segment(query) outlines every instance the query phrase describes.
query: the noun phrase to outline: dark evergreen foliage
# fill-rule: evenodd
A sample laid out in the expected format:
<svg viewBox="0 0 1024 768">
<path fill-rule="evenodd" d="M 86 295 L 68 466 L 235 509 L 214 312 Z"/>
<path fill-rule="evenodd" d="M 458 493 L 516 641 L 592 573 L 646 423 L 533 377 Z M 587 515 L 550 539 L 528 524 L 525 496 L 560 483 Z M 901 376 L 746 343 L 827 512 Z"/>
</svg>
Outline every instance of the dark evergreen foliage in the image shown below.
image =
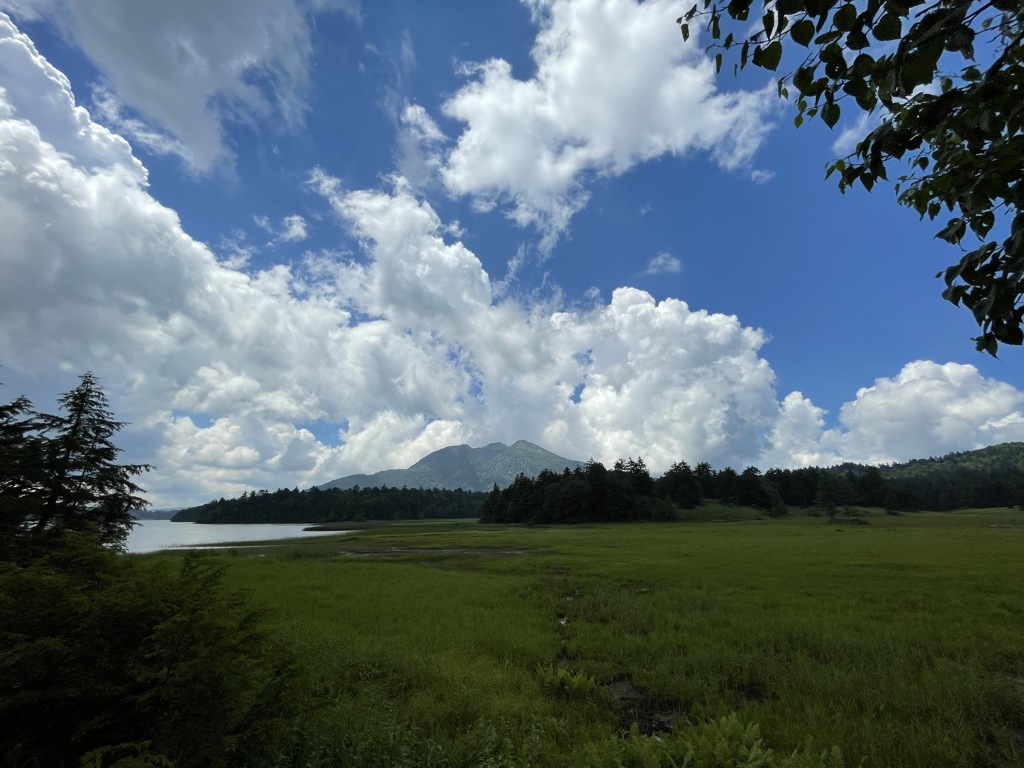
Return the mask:
<svg viewBox="0 0 1024 768">
<path fill-rule="evenodd" d="M 776 517 L 786 514 L 787 509 L 780 492 L 770 481 L 763 477 L 757 467 L 748 467 L 737 479 L 734 485 L 734 502 L 739 505 L 761 509 Z"/>
<path fill-rule="evenodd" d="M 0 408 L 0 532 L 5 533 L 6 546 L 18 546 L 15 542 L 27 536 L 40 536 L 54 529 L 96 530 L 103 544 L 120 546 L 133 526 L 133 512 L 148 505 L 133 477 L 151 469 L 148 465 L 117 463 L 120 450 L 111 439 L 125 424 L 114 419 L 97 378 L 91 372 L 81 375 L 79 385 L 59 398 L 61 413 L 56 415 L 35 412 L 30 402 L 22 396 Z"/>
<path fill-rule="evenodd" d="M 612 471 L 593 460 L 571 472 L 567 469 L 560 474 L 548 471 L 540 473 L 535 480 L 519 475 L 512 484 L 503 490 L 495 486 L 480 511 L 481 522 L 534 524 L 626 521 L 637 520 L 667 520 L 675 517 L 673 502 L 658 492 L 658 484 L 651 477 L 642 458 L 617 461 Z"/>
<path fill-rule="evenodd" d="M 700 503 L 702 496 L 701 487 L 696 475 L 684 460 L 673 464 L 656 482 L 656 486 L 660 495 L 680 507 L 689 509 L 695 507 Z"/>
<path fill-rule="evenodd" d="M 290 657 L 272 643 L 240 596 L 223 585 L 221 571 L 200 559 L 187 557 L 179 568 L 154 567 L 117 551 L 132 526 L 131 513 L 145 504 L 132 477 L 148 467 L 115 463 L 120 451 L 111 440 L 122 424 L 113 419 L 95 376 L 86 373 L 77 387 L 60 398 L 63 415 L 37 414 L 25 397 L 0 406 L 0 766 L 161 766 L 196 767 L 270 764 L 288 734 L 297 696 L 292 692 L 295 673 Z"/>
<path fill-rule="evenodd" d="M 45 768 L 85 764 L 103 767 L 133 756 L 131 765 L 224 766 L 259 764 L 269 759 L 286 732 L 295 698 L 290 692 L 296 677 L 290 658 L 269 640 L 239 594 L 224 588 L 220 570 L 193 556 L 176 568 L 153 567 L 105 548 L 95 534 L 58 530 L 46 534 L 46 548 L 34 547 L 32 558 L 24 562 L 0 561 L 0 765 L 30 765 Z"/>
<path fill-rule="evenodd" d="M 407 488 L 323 489 L 314 487 L 305 491 L 297 489 L 282 489 L 272 492 L 263 490 L 245 493 L 239 498 L 214 500 L 206 504 L 181 510 L 171 519 L 180 522 L 223 523 L 320 523 L 346 521 L 430 519 L 476 517 L 482 504 L 487 497 L 486 493 L 457 490 Z"/>
<path fill-rule="evenodd" d="M 652 480 L 642 458 L 617 461 L 611 471 L 593 460 L 583 467 L 559 475 L 547 470 L 534 479 L 521 475 L 504 491 L 495 485 L 480 510 L 481 521 L 496 523 L 560 523 L 675 519 L 677 510 L 697 507 L 704 498 L 762 510 L 772 517 L 786 515 L 788 507 L 818 508 L 833 516 L 862 507 L 883 508 L 891 512 L 948 511 L 960 508 L 1004 507 L 1024 504 L 1024 443 L 1012 443 L 943 457 L 881 467 L 847 464 L 832 468 L 770 469 L 763 475 L 757 467 L 747 467 L 741 474 L 729 467 L 717 471 L 704 461 L 692 469 L 686 462 L 676 462 L 660 477 Z"/>
</svg>

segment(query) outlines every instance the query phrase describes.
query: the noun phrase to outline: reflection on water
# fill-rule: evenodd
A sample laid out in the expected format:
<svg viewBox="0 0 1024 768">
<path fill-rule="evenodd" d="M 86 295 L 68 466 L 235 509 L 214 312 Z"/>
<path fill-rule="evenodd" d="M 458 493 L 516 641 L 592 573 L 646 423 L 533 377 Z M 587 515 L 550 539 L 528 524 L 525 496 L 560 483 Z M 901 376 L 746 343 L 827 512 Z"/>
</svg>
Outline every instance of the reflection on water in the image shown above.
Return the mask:
<svg viewBox="0 0 1024 768">
<path fill-rule="evenodd" d="M 128 552 L 138 554 L 176 547 L 196 547 L 235 542 L 250 542 L 311 536 L 336 535 L 344 531 L 306 531 L 307 524 L 214 524 L 178 523 L 165 520 L 139 520 L 126 541 Z"/>
</svg>

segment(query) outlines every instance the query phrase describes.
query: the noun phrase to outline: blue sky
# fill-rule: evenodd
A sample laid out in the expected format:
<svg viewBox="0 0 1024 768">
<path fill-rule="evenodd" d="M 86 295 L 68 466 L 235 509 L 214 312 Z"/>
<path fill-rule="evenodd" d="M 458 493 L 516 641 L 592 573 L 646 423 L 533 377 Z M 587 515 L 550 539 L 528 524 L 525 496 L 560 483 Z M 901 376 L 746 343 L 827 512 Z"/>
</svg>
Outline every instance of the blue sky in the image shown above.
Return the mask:
<svg viewBox="0 0 1024 768">
<path fill-rule="evenodd" d="M 759 467 L 903 460 L 1024 438 L 1023 357 L 1011 347 L 997 361 L 973 351 L 971 315 L 942 301 L 935 273 L 957 259 L 957 251 L 933 237 L 934 225 L 897 206 L 891 187 L 842 194 L 823 177 L 827 161 L 850 150 L 860 125 L 851 116 L 831 131 L 817 121 L 798 130 L 765 73 L 716 76 L 698 38 L 684 44 L 675 25 L 679 3 L 623 0 L 513 0 L 473 4 L 291 0 L 158 3 L 150 0 L 0 0 L 0 361 L 7 400 L 25 392 L 43 410 L 85 370 L 97 372 L 127 429 L 120 436 L 128 458 L 158 466 L 144 481 L 156 506 L 178 506 L 253 488 L 304 487 L 350 473 L 405 466 L 444 445 L 527 439 L 572 458 L 644 456 L 657 472 L 677 460 Z"/>
</svg>

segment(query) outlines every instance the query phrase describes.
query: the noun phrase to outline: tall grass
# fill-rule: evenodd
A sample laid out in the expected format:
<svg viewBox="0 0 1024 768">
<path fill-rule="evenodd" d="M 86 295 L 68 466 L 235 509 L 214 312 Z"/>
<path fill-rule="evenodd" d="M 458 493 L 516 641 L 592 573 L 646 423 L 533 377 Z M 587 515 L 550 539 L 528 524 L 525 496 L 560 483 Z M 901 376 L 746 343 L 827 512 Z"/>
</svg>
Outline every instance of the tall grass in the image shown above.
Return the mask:
<svg viewBox="0 0 1024 768">
<path fill-rule="evenodd" d="M 1024 765 L 1024 579 L 1024 519 L 1012 510 L 935 515 L 867 516 L 868 525 L 832 524 L 823 518 L 749 519 L 695 524 L 642 524 L 510 529 L 435 525 L 369 528 L 348 536 L 214 556 L 231 561 L 230 579 L 269 607 L 274 629 L 298 652 L 308 673 L 306 717 L 280 762 L 291 765 L 671 765 L 697 754 L 700 738 L 757 740 L 781 762 L 797 751 L 800 765 L 824 764 L 823 749 L 836 745 L 850 766 L 958 766 Z"/>
</svg>

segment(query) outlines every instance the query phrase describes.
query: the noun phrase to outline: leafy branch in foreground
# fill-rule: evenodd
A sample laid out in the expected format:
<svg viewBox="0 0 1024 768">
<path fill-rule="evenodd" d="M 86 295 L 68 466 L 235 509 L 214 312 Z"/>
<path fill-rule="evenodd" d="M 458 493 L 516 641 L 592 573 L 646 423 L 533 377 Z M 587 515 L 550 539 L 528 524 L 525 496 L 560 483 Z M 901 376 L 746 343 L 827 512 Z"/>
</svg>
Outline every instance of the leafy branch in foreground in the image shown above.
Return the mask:
<svg viewBox="0 0 1024 768">
<path fill-rule="evenodd" d="M 830 163 L 826 177 L 836 174 L 841 192 L 859 182 L 869 192 L 878 180 L 888 180 L 887 165 L 899 161 L 902 172 L 895 183 L 899 203 L 934 221 L 944 210 L 953 214 L 935 236 L 961 248 L 961 260 L 936 275 L 945 281 L 944 299 L 970 309 L 982 332 L 975 340 L 977 348 L 995 356 L 999 344 L 1024 344 L 1024 215 L 1021 211 L 1024 152 L 1024 3 L 1014 0 L 762 0 L 758 9 L 752 0 L 701 0 L 677 20 L 685 40 L 690 37 L 690 23 L 699 18 L 711 35 L 717 70 L 721 70 L 725 56 L 738 56 L 734 72 L 750 65 L 777 72 L 785 48 L 806 51 L 801 64 L 778 80 L 779 96 L 789 99 L 791 86 L 796 92 L 796 126 L 815 116 L 834 128 L 845 107 L 867 113 L 879 112 L 880 122 L 849 156 Z M 726 18 L 741 24 L 742 33 L 722 29 Z M 978 244 L 970 251 L 963 242 L 969 230 Z M 760 24 L 750 31 L 750 15 L 762 11 Z"/>
</svg>

